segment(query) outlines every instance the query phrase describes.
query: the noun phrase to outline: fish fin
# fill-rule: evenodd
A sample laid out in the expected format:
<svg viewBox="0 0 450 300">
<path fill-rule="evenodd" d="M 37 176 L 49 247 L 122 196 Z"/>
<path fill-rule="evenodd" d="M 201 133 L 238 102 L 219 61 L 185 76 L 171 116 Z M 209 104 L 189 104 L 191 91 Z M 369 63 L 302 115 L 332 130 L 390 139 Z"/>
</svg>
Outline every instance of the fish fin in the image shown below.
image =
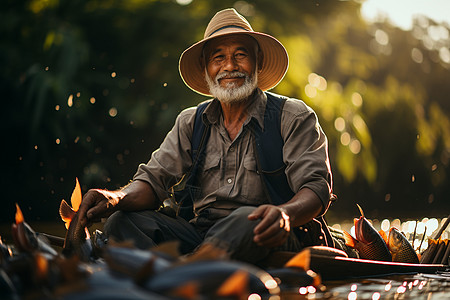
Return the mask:
<svg viewBox="0 0 450 300">
<path fill-rule="evenodd" d="M 310 249 L 306 249 L 300 252 L 288 261 L 285 265 L 285 267 L 297 267 L 301 268 L 306 271 L 310 269 L 311 253 Z"/>
<path fill-rule="evenodd" d="M 225 259 L 229 258 L 227 251 L 214 245 L 210 243 L 204 243 L 196 250 L 191 254 L 185 257 L 180 257 L 180 264 L 189 263 L 191 263 L 197 261 L 211 260 L 220 259 Z"/>
<path fill-rule="evenodd" d="M 345 244 L 350 247 L 355 248 L 357 241 L 357 240 L 346 231 L 345 230 L 343 231 L 344 235 Z"/>
<path fill-rule="evenodd" d="M 179 247 L 180 241 L 179 241 L 173 240 L 175 241 L 171 241 L 165 242 L 153 247 L 151 247 L 151 251 L 157 252 L 168 255 L 169 256 L 175 258 L 180 256 Z"/>
<path fill-rule="evenodd" d="M 15 218 L 16 224 L 23 223 L 24 221 L 24 217 L 22 212 L 18 204 L 16 202 L 16 211 Z"/>
<path fill-rule="evenodd" d="M 197 299 L 199 294 L 198 292 L 199 290 L 198 282 L 190 281 L 178 287 L 177 287 L 172 291 L 171 291 L 170 295 L 176 298 L 189 299 Z"/>
<path fill-rule="evenodd" d="M 64 199 L 61 202 L 60 206 L 59 211 L 61 218 L 65 223 L 66 230 L 67 229 L 68 229 L 70 225 L 71 220 L 73 219 L 76 213 Z"/>
<path fill-rule="evenodd" d="M 366 217 L 364 215 L 364 213 L 360 205 L 356 204 L 360 212 L 362 217 Z"/>
<path fill-rule="evenodd" d="M 68 258 L 65 258 L 61 256 L 56 257 L 55 261 L 59 268 L 60 272 L 60 276 L 63 278 L 64 282 L 76 282 L 80 279 L 87 276 L 88 272 L 79 266 L 80 262 L 80 258 L 76 255 L 74 255 Z"/>
<path fill-rule="evenodd" d="M 81 188 L 77 177 L 76 180 L 76 184 L 71 197 L 71 201 L 72 207 L 75 212 L 78 211 L 80 205 L 82 200 L 82 197 Z"/>
<path fill-rule="evenodd" d="M 379 230 L 379 233 L 382 238 L 386 244 L 387 246 L 388 244 L 388 237 L 385 231 L 383 230 Z"/>
<path fill-rule="evenodd" d="M 35 277 L 36 275 L 38 281 L 40 282 L 44 282 L 47 278 L 49 274 L 49 262 L 45 256 L 41 253 L 37 252 L 34 257 L 35 269 Z"/>
<path fill-rule="evenodd" d="M 248 294 L 249 275 L 247 271 L 243 270 L 237 270 L 225 280 L 219 288 L 218 287 L 217 294 L 218 296 L 223 297 L 235 296 L 240 297 Z"/>
<path fill-rule="evenodd" d="M 155 257 L 153 257 L 146 262 L 144 264 L 137 272 L 134 276 L 134 281 L 139 285 L 140 285 L 144 284 L 147 279 L 151 277 L 154 273 Z"/>
</svg>

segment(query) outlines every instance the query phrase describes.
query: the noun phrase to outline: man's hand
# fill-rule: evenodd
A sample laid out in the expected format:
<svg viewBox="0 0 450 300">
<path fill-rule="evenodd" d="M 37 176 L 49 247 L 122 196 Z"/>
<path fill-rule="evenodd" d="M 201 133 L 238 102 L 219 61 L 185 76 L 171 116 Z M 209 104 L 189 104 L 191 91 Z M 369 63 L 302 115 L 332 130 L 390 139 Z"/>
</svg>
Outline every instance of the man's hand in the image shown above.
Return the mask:
<svg viewBox="0 0 450 300">
<path fill-rule="evenodd" d="M 273 247 L 281 246 L 287 239 L 290 231 L 290 218 L 284 209 L 273 205 L 261 205 L 254 210 L 248 217 L 249 220 L 256 220 L 261 219 L 261 222 L 254 228 L 254 242 L 261 246 Z"/>
<path fill-rule="evenodd" d="M 116 211 L 115 207 L 119 200 L 124 197 L 125 194 L 121 191 L 112 191 L 96 189 L 90 189 L 84 196 L 81 203 L 80 207 L 78 211 L 80 223 L 84 226 L 89 226 L 96 222 L 100 222 L 102 217 L 103 218 L 109 217 L 112 213 Z"/>
</svg>

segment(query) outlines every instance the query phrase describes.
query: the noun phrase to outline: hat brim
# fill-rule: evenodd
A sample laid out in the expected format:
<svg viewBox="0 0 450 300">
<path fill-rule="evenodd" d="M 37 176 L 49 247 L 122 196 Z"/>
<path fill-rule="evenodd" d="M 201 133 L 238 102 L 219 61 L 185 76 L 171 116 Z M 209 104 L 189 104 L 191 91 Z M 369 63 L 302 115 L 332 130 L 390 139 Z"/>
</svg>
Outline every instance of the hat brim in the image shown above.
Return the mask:
<svg viewBox="0 0 450 300">
<path fill-rule="evenodd" d="M 207 96 L 211 96 L 209 89 L 205 80 L 205 70 L 201 61 L 204 44 L 209 41 L 220 36 L 229 35 L 248 35 L 256 39 L 263 54 L 262 66 L 259 70 L 258 79 L 258 87 L 264 91 L 271 89 L 277 85 L 283 78 L 288 68 L 289 61 L 287 52 L 283 45 L 275 38 L 267 34 L 250 31 L 237 30 L 233 28 L 229 28 L 221 31 L 221 33 L 202 40 L 196 43 L 184 51 L 180 57 L 179 66 L 179 71 L 182 78 L 186 85 L 197 93 Z"/>
</svg>

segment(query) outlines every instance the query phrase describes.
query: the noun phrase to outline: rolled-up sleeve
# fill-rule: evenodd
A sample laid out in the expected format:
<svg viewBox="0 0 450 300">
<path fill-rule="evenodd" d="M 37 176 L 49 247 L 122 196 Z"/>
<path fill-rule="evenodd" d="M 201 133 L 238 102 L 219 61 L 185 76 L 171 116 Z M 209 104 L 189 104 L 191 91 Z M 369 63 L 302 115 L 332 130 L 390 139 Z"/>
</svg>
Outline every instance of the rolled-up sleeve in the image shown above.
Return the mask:
<svg viewBox="0 0 450 300">
<path fill-rule="evenodd" d="M 187 108 L 179 114 L 173 127 L 166 136 L 163 142 L 158 149 L 153 152 L 149 161 L 145 164 L 140 164 L 132 180 L 141 180 L 150 184 L 155 192 L 159 200 L 165 200 L 168 196 L 168 189 L 180 180 L 191 166 L 192 162 L 190 153 L 191 145 L 191 139 L 196 108 Z"/>
<path fill-rule="evenodd" d="M 283 107 L 281 132 L 284 140 L 283 154 L 283 158 L 286 165 L 286 173 L 290 187 L 295 193 L 304 188 L 308 188 L 315 192 L 323 203 L 323 213 L 329 205 L 330 197 L 332 190 L 332 176 L 328 154 L 328 143 L 327 138 L 319 124 L 318 119 L 314 111 L 301 101 L 293 99 L 288 99 Z"/>
</svg>

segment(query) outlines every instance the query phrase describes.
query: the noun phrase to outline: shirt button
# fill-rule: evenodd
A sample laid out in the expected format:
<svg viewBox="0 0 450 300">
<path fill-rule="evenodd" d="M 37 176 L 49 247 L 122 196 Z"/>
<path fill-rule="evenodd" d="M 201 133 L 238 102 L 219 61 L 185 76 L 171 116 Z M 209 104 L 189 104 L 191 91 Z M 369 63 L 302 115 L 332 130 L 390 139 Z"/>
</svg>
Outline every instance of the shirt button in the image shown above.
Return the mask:
<svg viewBox="0 0 450 300">
<path fill-rule="evenodd" d="M 233 181 L 233 179 L 232 178 L 228 178 L 227 181 L 230 185 Z"/>
<path fill-rule="evenodd" d="M 233 147 L 232 146 L 229 150 L 230 152 L 234 152 L 235 148 Z"/>
</svg>

